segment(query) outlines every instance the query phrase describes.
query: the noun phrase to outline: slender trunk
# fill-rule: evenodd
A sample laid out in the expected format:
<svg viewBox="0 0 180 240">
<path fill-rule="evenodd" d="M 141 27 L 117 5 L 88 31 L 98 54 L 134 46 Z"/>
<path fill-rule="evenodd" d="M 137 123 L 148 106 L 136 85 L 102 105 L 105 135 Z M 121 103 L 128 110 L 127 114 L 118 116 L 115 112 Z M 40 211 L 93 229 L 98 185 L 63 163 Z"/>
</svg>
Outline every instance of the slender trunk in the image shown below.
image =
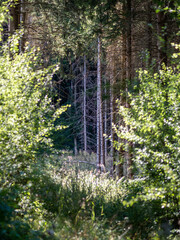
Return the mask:
<svg viewBox="0 0 180 240">
<path fill-rule="evenodd" d="M 103 121 L 103 110 L 102 106 L 103 106 L 102 102 L 102 98 L 101 96 L 100 109 L 100 138 L 101 154 L 101 171 L 104 172 L 105 172 L 105 159 L 104 144 L 104 137 L 103 124 L 104 126 Z"/>
<path fill-rule="evenodd" d="M 113 127 L 114 122 L 115 124 L 115 107 L 114 90 L 114 82 L 115 78 L 114 73 L 114 59 L 112 59 L 111 68 L 110 85 L 111 85 L 110 88 L 110 114 L 111 130 L 111 145 L 110 154 L 112 159 L 111 166 L 111 175 L 113 175 L 115 171 L 116 167 L 115 162 L 116 161 L 115 158 L 115 152 L 114 145 L 115 137 L 115 133 Z"/>
<path fill-rule="evenodd" d="M 132 33 L 131 26 L 132 28 L 131 23 L 132 19 L 130 18 L 132 17 L 131 10 L 131 0 L 127 0 L 127 13 L 128 17 L 127 34 L 127 80 L 130 81 L 131 81 L 131 77 L 132 73 L 131 75 L 132 67 L 131 65 L 132 61 Z"/>
<path fill-rule="evenodd" d="M 9 20 L 8 26 L 8 30 L 11 36 L 16 30 L 17 30 L 21 28 L 22 30 L 24 28 L 25 20 L 26 20 L 25 5 L 24 0 L 18 0 L 13 7 L 10 8 L 10 14 L 12 18 L 12 19 Z M 19 46 L 19 52 L 20 52 L 24 51 L 25 43 L 25 35 L 23 34 L 20 39 Z"/>
<path fill-rule="evenodd" d="M 87 152 L 87 132 L 86 117 L 86 92 L 87 76 L 86 61 L 86 56 L 84 56 L 84 100 L 83 113 L 84 117 L 83 115 L 84 127 L 84 151 Z"/>
<path fill-rule="evenodd" d="M 101 40 L 99 36 L 98 41 L 98 53 L 97 72 L 97 165 L 99 162 L 100 168 L 100 170 L 104 172 L 105 170 L 105 162 L 104 149 L 104 145 L 103 126 L 103 118 L 102 99 L 102 85 L 101 66 Z"/>
<path fill-rule="evenodd" d="M 132 4 L 131 0 L 127 0 L 127 5 L 128 17 L 128 21 L 127 38 L 127 80 L 130 82 L 132 79 L 132 43 L 132 32 L 131 28 L 132 14 Z M 127 164 L 127 176 L 130 180 L 132 177 L 132 157 L 130 151 L 130 143 L 126 141 L 127 148 L 125 153 L 125 157 Z M 125 90 L 126 94 L 126 98 L 125 105 L 126 107 L 130 107 L 128 103 L 128 84 L 126 81 L 126 88 Z M 128 132 L 128 126 L 126 126 L 127 130 Z"/>
<path fill-rule="evenodd" d="M 75 80 L 71 80 L 71 88 L 70 101 L 73 103 L 75 111 L 75 117 L 77 114 L 77 102 L 76 104 L 77 96 L 77 88 Z M 77 155 L 78 154 L 77 143 L 77 139 L 76 128 L 73 129 L 74 146 L 74 155 Z M 69 60 L 70 76 L 73 76 L 72 63 L 71 59 L 71 55 L 68 56 Z"/>
<path fill-rule="evenodd" d="M 167 35 L 166 24 L 167 18 L 165 14 L 166 13 L 159 11 L 161 12 L 157 13 L 157 27 L 158 43 L 157 41 L 158 49 L 158 65 L 159 69 L 161 68 L 161 64 L 164 63 L 167 65 Z"/>
<path fill-rule="evenodd" d="M 97 70 L 97 170 L 100 171 L 101 169 L 101 145 L 100 147 L 101 143 L 100 130 L 100 114 L 101 110 L 100 112 L 101 96 L 101 64 L 100 53 L 101 51 L 100 46 L 101 48 L 100 44 L 100 40 L 98 37 L 98 53 Z"/>
<path fill-rule="evenodd" d="M 123 85 L 122 87 L 125 93 L 126 85 L 126 81 L 127 75 L 126 77 L 127 68 L 126 64 L 127 58 L 127 36 L 124 34 L 122 41 L 123 42 L 122 59 L 122 85 Z M 126 176 L 127 174 L 127 164 L 125 160 L 126 160 L 125 156 L 125 152 L 123 148 L 121 148 L 120 151 L 120 160 L 123 159 L 122 170 L 123 168 L 122 172 L 123 170 L 123 175 Z M 121 98 L 121 102 L 120 104 L 124 105 L 125 102 L 124 95 Z M 123 125 L 125 125 L 123 120 L 122 118 L 122 124 L 124 128 L 125 126 Z M 125 141 L 123 140 L 121 139 L 121 141 Z"/>
<path fill-rule="evenodd" d="M 113 156 L 113 91 L 112 86 L 113 74 L 111 74 L 110 79 L 110 121 L 111 125 L 110 123 L 111 127 L 111 141 L 110 152 L 112 158 Z"/>
<path fill-rule="evenodd" d="M 106 136 L 108 135 L 107 128 L 108 130 L 107 121 L 107 98 L 106 94 L 107 96 L 107 92 L 106 83 L 107 83 L 105 78 L 105 94 L 106 100 L 105 98 L 104 109 L 104 132 Z M 104 146 L 105 158 L 107 157 L 108 153 L 107 138 L 105 138 Z"/>
<path fill-rule="evenodd" d="M 75 114 L 77 117 L 77 102 L 76 104 L 77 96 L 77 86 L 75 81 L 74 84 L 74 100 Z M 77 142 L 76 130 L 75 128 L 74 139 L 74 151 L 75 157 L 78 153 Z"/>
<path fill-rule="evenodd" d="M 147 18 L 148 22 L 148 48 L 149 56 L 148 63 L 148 67 L 150 67 L 152 62 L 152 25 L 151 27 L 152 21 L 152 2 L 151 0 L 148 4 L 148 20 Z"/>
<path fill-rule="evenodd" d="M 10 10 L 10 14 L 12 18 L 12 19 L 9 20 L 9 30 L 10 34 L 12 34 L 19 28 L 20 20 L 20 6 L 21 2 L 20 0 L 16 2 L 15 6 L 11 7 Z"/>
<path fill-rule="evenodd" d="M 11 18 L 9 18 L 8 25 L 8 31 L 10 36 L 18 29 L 18 25 L 20 21 L 19 20 L 19 11 L 20 13 L 19 6 L 19 0 L 16 5 L 12 7 L 10 7 L 9 13 Z"/>
<path fill-rule="evenodd" d="M 26 4 L 24 0 L 21 0 L 20 9 L 20 28 L 24 31 L 22 36 L 20 40 L 20 47 L 19 45 L 20 52 L 22 52 L 25 50 L 26 34 L 25 36 L 26 32 L 25 34 L 26 26 L 26 19 L 27 15 L 26 11 L 26 7 L 25 3 Z"/>
<path fill-rule="evenodd" d="M 20 21 L 20 27 L 22 30 L 23 26 L 23 19 L 24 21 L 23 16 L 23 0 L 21 0 L 20 9 L 19 7 L 20 11 L 20 14 L 19 12 L 20 17 L 19 15 Z M 19 52 L 22 52 L 24 50 L 23 37 L 21 37 L 19 44 Z"/>
<path fill-rule="evenodd" d="M 77 138 L 78 137 L 74 136 L 74 155 L 77 156 L 78 155 L 77 144 Z"/>
<path fill-rule="evenodd" d="M 125 34 L 122 37 L 121 41 L 122 43 L 121 63 L 121 70 L 122 68 L 121 75 L 121 88 L 123 91 L 123 93 L 121 93 L 119 101 L 120 101 L 120 105 L 125 105 L 126 99 L 124 98 L 124 94 L 126 91 L 126 87 L 127 69 L 127 62 L 126 64 L 127 58 L 127 38 Z M 124 177 L 123 176 L 123 175 L 126 176 L 127 169 L 126 162 L 125 160 L 124 162 L 124 157 L 126 160 L 125 152 L 123 148 L 121 147 L 118 153 L 119 157 L 119 162 L 116 168 L 117 170 L 117 174 L 118 178 Z M 125 127 L 125 125 L 122 116 L 119 116 L 118 122 L 119 120 L 119 125 Z M 124 140 L 120 138 L 118 138 L 118 142 L 120 143 L 124 143 Z"/>
</svg>

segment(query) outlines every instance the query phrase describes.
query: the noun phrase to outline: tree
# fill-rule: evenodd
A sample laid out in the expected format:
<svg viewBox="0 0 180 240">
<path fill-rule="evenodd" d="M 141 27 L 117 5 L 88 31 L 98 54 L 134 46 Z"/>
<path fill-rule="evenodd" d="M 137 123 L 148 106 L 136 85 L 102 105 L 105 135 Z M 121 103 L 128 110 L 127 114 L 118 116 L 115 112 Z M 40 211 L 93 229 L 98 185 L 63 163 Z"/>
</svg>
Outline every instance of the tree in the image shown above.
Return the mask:
<svg viewBox="0 0 180 240">
<path fill-rule="evenodd" d="M 83 103 L 84 107 L 83 111 L 84 111 L 83 115 L 84 121 L 84 151 L 87 152 L 87 132 L 86 117 L 86 107 L 87 109 L 86 104 L 86 92 L 87 78 L 86 63 L 86 56 L 84 56 L 84 75 L 83 73 L 84 77 L 84 99 Z"/>
<path fill-rule="evenodd" d="M 103 113 L 102 94 L 102 81 L 101 57 L 101 39 L 102 38 L 98 37 L 98 51 L 97 70 L 97 168 L 101 171 L 105 171 L 105 163 L 104 140 L 103 117 Z"/>
<path fill-rule="evenodd" d="M 14 35 L 9 41 L 9 44 L 4 46 L 1 50 L 0 73 L 0 93 L 1 91 L 0 100 L 0 138 L 1 146 L 0 150 L 1 162 L 1 166 L 0 171 L 9 174 L 18 169 L 25 170 L 30 162 L 35 161 L 38 152 L 42 149 L 46 149 L 53 146 L 50 136 L 52 129 L 61 129 L 61 126 L 54 126 L 54 123 L 61 113 L 66 110 L 66 107 L 60 107 L 58 102 L 55 107 L 52 101 L 52 76 L 55 70 L 51 67 L 44 69 L 38 67 L 41 65 L 40 56 L 35 50 L 29 51 L 28 50 L 20 54 L 18 53 L 19 37 Z"/>
<path fill-rule="evenodd" d="M 141 179 L 143 187 L 143 192 L 138 195 L 136 200 L 131 200 L 135 203 L 137 199 L 150 200 L 156 199 L 160 202 L 165 215 L 164 217 L 172 221 L 175 226 L 178 226 L 179 196 L 179 167 L 180 145 L 179 137 L 180 133 L 178 124 L 180 119 L 179 109 L 180 99 L 180 68 L 179 64 L 175 67 L 166 67 L 164 63 L 161 70 L 155 74 L 150 71 L 144 70 L 145 71 L 140 70 L 139 73 L 140 86 L 138 86 L 138 93 L 130 95 L 131 102 L 130 100 L 131 109 L 124 106 L 119 106 L 119 115 L 123 117 L 125 124 L 130 127 L 128 129 L 121 126 L 116 126 L 115 131 L 120 138 L 126 140 L 125 144 L 119 144 L 119 148 L 126 145 L 128 141 L 134 143 L 134 153 L 133 161 L 137 170 L 136 174 L 136 178 Z"/>
</svg>

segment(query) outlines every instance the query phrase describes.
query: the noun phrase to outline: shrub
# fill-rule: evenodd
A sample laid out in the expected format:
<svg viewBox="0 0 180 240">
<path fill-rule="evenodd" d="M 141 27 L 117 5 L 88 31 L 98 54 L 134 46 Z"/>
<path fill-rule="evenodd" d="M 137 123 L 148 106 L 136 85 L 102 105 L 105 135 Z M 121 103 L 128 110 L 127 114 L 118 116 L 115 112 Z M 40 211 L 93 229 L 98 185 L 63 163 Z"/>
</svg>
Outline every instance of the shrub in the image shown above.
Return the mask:
<svg viewBox="0 0 180 240">
<path fill-rule="evenodd" d="M 12 177 L 14 168 L 19 168 L 19 174 L 23 174 L 23 168 L 29 164 L 27 163 L 34 161 L 38 150 L 43 147 L 52 147 L 52 142 L 49 136 L 50 136 L 51 131 L 55 129 L 54 122 L 66 108 L 55 106 L 52 102 L 52 84 L 51 79 L 54 71 L 52 66 L 47 69 L 43 69 L 38 58 L 38 53 L 34 50 L 29 51 L 19 54 L 18 51 L 18 37 L 14 36 L 13 39 L 9 39 L 10 51 L 8 45 L 5 45 L 2 49 L 2 54 L 0 57 L 0 134 L 0 142 L 1 146 L 0 150 L 1 162 L 1 172 L 5 169 L 9 169 L 9 173 Z M 60 129 L 62 126 L 56 126 L 56 129 Z"/>
<path fill-rule="evenodd" d="M 161 225 L 165 222 L 168 222 L 170 228 L 178 229 L 180 190 L 179 174 L 180 170 L 179 160 L 180 156 L 180 129 L 179 125 L 180 119 L 180 65 L 173 67 L 166 67 L 162 64 L 162 69 L 157 73 L 145 70 L 144 71 L 140 70 L 139 75 L 140 84 L 138 87 L 138 93 L 130 95 L 130 109 L 119 105 L 119 114 L 123 119 L 128 128 L 124 128 L 120 126 L 114 126 L 116 132 L 119 138 L 125 139 L 128 144 L 130 143 L 134 145 L 133 160 L 137 170 L 135 177 L 140 179 L 141 190 L 136 192 L 132 197 L 127 200 L 127 206 L 140 203 L 142 208 L 147 207 L 145 211 L 148 215 L 147 218 L 151 219 L 150 215 L 154 214 L 154 220 L 157 226 Z M 126 148 L 125 144 L 114 143 L 117 146 L 122 146 Z M 135 216 L 134 216 L 138 224 L 143 223 Z M 148 211 L 152 207 L 154 213 L 148 212 Z M 153 224 L 153 218 L 150 223 Z"/>
</svg>

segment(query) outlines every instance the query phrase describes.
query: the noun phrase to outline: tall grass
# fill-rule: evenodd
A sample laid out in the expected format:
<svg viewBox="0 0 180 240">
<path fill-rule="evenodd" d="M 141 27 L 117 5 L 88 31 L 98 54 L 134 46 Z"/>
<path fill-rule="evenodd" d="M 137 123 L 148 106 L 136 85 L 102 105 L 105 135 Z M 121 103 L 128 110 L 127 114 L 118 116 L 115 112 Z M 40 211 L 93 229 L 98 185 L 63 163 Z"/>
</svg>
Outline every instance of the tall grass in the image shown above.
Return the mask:
<svg viewBox="0 0 180 240">
<path fill-rule="evenodd" d="M 54 239 L 135 239 L 139 240 L 144 239 L 156 239 L 154 240 L 176 239 L 176 236 L 170 234 L 174 226 L 169 220 L 164 218 L 166 215 L 165 211 L 161 206 L 161 199 L 150 200 L 142 198 L 141 193 L 146 183 L 146 179 L 125 180 L 127 179 L 113 179 L 108 173 L 100 174 L 95 170 L 93 164 L 87 164 L 94 161 L 93 156 L 85 156 L 90 159 L 85 163 L 82 154 L 73 158 L 68 152 L 59 156 L 49 156 L 39 163 L 34 169 L 34 182 L 31 189 L 32 193 L 37 196 L 43 207 L 43 211 L 49 213 L 43 215 L 47 222 L 47 230 L 52 229 Z"/>
</svg>

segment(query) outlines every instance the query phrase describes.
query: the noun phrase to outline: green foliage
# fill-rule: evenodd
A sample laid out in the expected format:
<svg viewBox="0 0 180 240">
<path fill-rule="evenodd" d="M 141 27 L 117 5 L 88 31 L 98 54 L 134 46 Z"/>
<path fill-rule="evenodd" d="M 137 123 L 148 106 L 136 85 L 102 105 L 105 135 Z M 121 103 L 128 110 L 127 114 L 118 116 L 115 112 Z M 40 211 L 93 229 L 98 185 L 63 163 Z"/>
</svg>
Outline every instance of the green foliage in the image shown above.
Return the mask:
<svg viewBox="0 0 180 240">
<path fill-rule="evenodd" d="M 123 118 L 127 128 L 123 128 L 122 126 L 114 126 L 116 132 L 119 138 L 125 139 L 127 144 L 123 144 L 115 143 L 116 146 L 121 147 L 128 148 L 129 143 L 133 144 L 134 148 L 133 157 L 134 164 L 138 170 L 135 177 L 142 179 L 140 184 L 143 188 L 125 203 L 129 206 L 142 201 L 141 206 L 145 206 L 149 201 L 153 207 L 153 203 L 158 206 L 159 216 L 156 220 L 157 222 L 170 221 L 172 228 L 178 228 L 179 209 L 180 199 L 180 188 L 179 175 L 180 169 L 179 165 L 180 151 L 180 130 L 179 126 L 180 118 L 180 66 L 172 67 L 166 67 L 163 65 L 159 73 L 151 73 L 151 71 L 139 71 L 140 86 L 139 84 L 138 94 L 134 95 L 130 95 L 130 104 L 131 108 L 126 108 L 122 106 L 119 106 L 119 115 Z"/>
<path fill-rule="evenodd" d="M 0 13 L 0 31 L 1 33 L 3 29 L 2 27 L 3 23 L 7 22 L 8 18 L 8 10 L 9 12 L 8 7 L 9 7 L 8 4 L 10 5 L 9 1 L 5 1 L 4 3 L 3 1 L 3 5 L 1 2 Z M 2 36 L 0 33 L 0 41 L 2 41 Z"/>
<path fill-rule="evenodd" d="M 59 118 L 60 114 L 66 110 L 66 107 L 61 107 L 58 101 L 55 106 L 52 100 L 54 93 L 52 76 L 56 70 L 55 66 L 44 69 L 41 64 L 41 56 L 39 52 L 34 49 L 30 50 L 27 48 L 24 53 L 19 53 L 19 36 L 23 34 L 20 31 L 7 40 L 9 42 L 1 47 L 0 62 L 0 239 L 9 240 L 17 239 L 30 240 L 51 239 L 50 237 L 46 238 L 47 234 L 43 232 L 46 228 L 47 223 L 44 218 L 46 211 L 42 203 L 33 192 L 31 188 L 35 174 L 33 176 L 33 166 L 36 162 L 37 156 L 41 149 L 52 149 L 53 145 L 50 136 L 51 132 L 62 129 L 63 127 L 54 123 Z M 3 23 L 6 18 L 4 12 L 8 9 L 7 2 L 0 9 L 0 23 Z"/>
<path fill-rule="evenodd" d="M 2 50 L 3 52 L 1 57 L 0 55 L 0 93 L 1 91 L 0 100 L 0 140 L 1 146 L 0 150 L 1 162 L 7 166 L 12 168 L 13 164 L 19 164 L 19 166 L 25 164 L 34 160 L 38 150 L 42 147 L 52 147 L 52 140 L 49 138 L 51 131 L 55 129 L 54 124 L 55 121 L 66 108 L 67 107 L 58 107 L 53 105 L 51 97 L 53 93 L 51 79 L 54 71 L 52 67 L 43 70 L 40 66 L 40 61 L 37 52 L 34 50 L 19 54 L 18 51 L 18 37 L 15 36 L 9 40 L 9 46 L 5 45 Z M 56 130 L 63 128 L 60 126 L 56 126 Z"/>
<path fill-rule="evenodd" d="M 47 239 L 45 234 L 40 231 L 34 230 L 31 227 L 26 220 L 20 217 L 21 210 L 20 209 L 19 210 L 17 205 L 18 193 L 20 193 L 15 187 L 10 187 L 12 188 L 5 189 L 0 191 L 0 238 L 4 240 L 36 240 Z M 22 193 L 21 192 L 21 197 L 22 197 Z"/>
</svg>

